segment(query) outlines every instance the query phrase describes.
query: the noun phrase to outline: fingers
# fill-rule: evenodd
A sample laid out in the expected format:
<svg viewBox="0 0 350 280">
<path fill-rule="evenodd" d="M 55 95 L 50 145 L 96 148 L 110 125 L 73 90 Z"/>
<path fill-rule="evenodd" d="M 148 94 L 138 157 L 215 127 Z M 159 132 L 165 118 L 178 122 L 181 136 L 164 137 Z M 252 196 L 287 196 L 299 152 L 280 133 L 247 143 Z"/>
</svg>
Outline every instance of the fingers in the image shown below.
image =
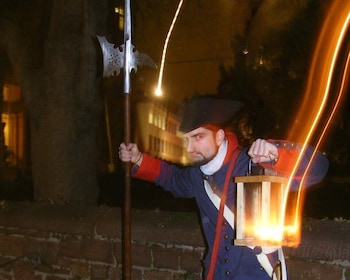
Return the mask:
<svg viewBox="0 0 350 280">
<path fill-rule="evenodd" d="M 254 163 L 263 162 L 274 160 L 278 159 L 278 150 L 276 146 L 270 143 L 263 139 L 256 139 L 258 140 L 254 141 L 249 150 L 248 153 Z"/>
<path fill-rule="evenodd" d="M 130 143 L 126 145 L 125 143 L 121 143 L 119 147 L 119 152 L 118 154 L 121 161 L 125 162 L 129 162 L 139 164 L 141 163 L 143 156 L 141 152 L 139 150 L 136 144 L 132 143 Z"/>
<path fill-rule="evenodd" d="M 126 162 L 132 162 L 132 159 L 138 156 L 139 154 L 139 152 L 136 144 L 132 143 L 130 143 L 126 145 L 125 143 L 121 143 L 119 147 L 119 152 L 118 154 L 121 161 Z"/>
</svg>

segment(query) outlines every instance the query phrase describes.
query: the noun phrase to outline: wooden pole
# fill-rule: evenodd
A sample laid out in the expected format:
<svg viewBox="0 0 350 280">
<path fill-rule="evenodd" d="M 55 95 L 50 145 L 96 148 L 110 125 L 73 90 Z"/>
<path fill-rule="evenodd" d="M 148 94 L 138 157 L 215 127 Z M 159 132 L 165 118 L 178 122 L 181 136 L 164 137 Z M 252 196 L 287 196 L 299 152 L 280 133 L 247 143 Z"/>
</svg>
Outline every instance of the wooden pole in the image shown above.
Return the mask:
<svg viewBox="0 0 350 280">
<path fill-rule="evenodd" d="M 123 217 L 123 245 L 122 249 L 123 263 L 123 280 L 131 280 L 131 177 L 130 173 L 131 163 L 127 162 L 125 165 L 125 179 L 124 194 Z M 131 128 L 130 119 L 130 94 L 125 93 L 124 96 L 124 124 L 125 138 L 124 140 L 126 144 L 130 143 L 131 139 L 130 132 Z"/>
<path fill-rule="evenodd" d="M 124 19 L 124 44 L 121 46 L 122 52 L 107 41 L 105 37 L 97 36 L 97 37 L 102 49 L 104 66 L 104 77 L 116 75 L 114 74 L 119 72 L 120 68 L 124 67 L 124 142 L 127 146 L 131 142 L 130 99 L 130 94 L 131 90 L 130 83 L 130 73 L 132 68 L 136 69 L 136 65 L 148 65 L 155 68 L 158 66 L 145 54 L 138 53 L 137 57 L 134 57 L 133 52 L 133 47 L 131 41 L 131 9 L 130 0 L 125 0 Z M 125 170 L 124 203 L 122 210 L 122 258 L 123 280 L 131 280 L 131 176 L 130 172 L 131 166 L 131 162 L 129 162 L 124 164 Z"/>
<path fill-rule="evenodd" d="M 131 9 L 130 0 L 125 0 L 125 4 L 124 35 L 124 115 L 124 123 L 125 143 L 126 145 L 130 143 L 131 139 L 130 133 L 131 129 L 130 118 L 130 93 L 131 89 L 130 82 L 130 75 L 132 54 L 131 47 Z M 131 280 L 131 210 L 131 179 L 130 172 L 131 162 L 125 164 L 125 180 L 123 216 L 123 249 L 122 253 L 123 257 L 123 280 Z"/>
</svg>

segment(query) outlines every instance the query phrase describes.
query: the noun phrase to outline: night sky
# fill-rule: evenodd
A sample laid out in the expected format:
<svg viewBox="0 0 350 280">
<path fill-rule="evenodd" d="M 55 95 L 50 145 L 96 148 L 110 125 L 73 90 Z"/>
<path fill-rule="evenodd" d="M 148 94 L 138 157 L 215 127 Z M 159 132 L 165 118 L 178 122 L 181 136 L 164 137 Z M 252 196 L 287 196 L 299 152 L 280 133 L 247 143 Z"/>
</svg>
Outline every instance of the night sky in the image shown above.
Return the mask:
<svg viewBox="0 0 350 280">
<path fill-rule="evenodd" d="M 215 93 L 219 75 L 218 67 L 220 62 L 226 65 L 233 65 L 233 56 L 231 44 L 234 35 L 243 32 L 244 24 L 250 13 L 246 5 L 235 1 L 221 0 L 216 1 L 204 0 L 197 1 L 184 1 L 168 45 L 163 77 L 163 89 L 166 97 L 175 98 L 193 95 L 195 92 L 206 93 Z M 148 54 L 159 66 L 166 36 L 178 5 L 178 1 L 166 1 L 158 0 L 151 3 L 147 1 L 139 1 L 139 11 L 136 16 L 136 21 L 134 33 L 134 41 L 137 50 Z M 157 84 L 159 71 L 143 68 L 138 73 L 136 77 L 139 87 L 145 88 L 148 93 L 152 93 Z"/>
</svg>

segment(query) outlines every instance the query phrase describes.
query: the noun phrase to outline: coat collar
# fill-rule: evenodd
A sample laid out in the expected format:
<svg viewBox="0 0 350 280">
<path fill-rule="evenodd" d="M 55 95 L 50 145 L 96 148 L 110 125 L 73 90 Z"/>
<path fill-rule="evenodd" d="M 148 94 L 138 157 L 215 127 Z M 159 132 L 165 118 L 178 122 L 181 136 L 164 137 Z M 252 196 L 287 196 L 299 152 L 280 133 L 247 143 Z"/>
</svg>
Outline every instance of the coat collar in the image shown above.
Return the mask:
<svg viewBox="0 0 350 280">
<path fill-rule="evenodd" d="M 238 147 L 239 149 L 239 145 L 237 137 L 233 132 L 229 132 L 225 134 L 228 141 L 228 145 L 227 152 L 226 156 L 224 160 L 224 164 L 228 162 L 234 150 L 235 151 Z"/>
</svg>

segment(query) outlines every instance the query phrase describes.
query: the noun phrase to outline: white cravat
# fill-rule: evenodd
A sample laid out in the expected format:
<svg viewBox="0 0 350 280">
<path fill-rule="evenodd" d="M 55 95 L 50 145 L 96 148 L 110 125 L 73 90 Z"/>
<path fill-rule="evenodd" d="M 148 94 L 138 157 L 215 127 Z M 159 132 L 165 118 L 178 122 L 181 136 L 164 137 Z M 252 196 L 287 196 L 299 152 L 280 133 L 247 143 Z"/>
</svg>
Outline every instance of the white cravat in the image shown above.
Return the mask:
<svg viewBox="0 0 350 280">
<path fill-rule="evenodd" d="M 223 163 L 226 156 L 228 143 L 227 140 L 224 140 L 219 147 L 217 155 L 209 162 L 206 164 L 201 166 L 200 169 L 204 175 L 211 175 L 213 174 L 220 169 Z"/>
</svg>

